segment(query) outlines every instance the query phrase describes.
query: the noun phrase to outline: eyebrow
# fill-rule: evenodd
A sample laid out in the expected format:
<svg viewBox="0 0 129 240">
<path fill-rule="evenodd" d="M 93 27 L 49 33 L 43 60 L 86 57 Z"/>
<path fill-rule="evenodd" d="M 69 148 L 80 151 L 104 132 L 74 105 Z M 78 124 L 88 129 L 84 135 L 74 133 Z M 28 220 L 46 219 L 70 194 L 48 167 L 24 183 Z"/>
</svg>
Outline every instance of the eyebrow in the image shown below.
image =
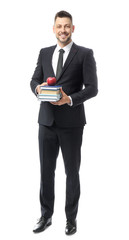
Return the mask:
<svg viewBox="0 0 129 240">
<path fill-rule="evenodd" d="M 63 26 L 68 26 L 66 25 L 70 26 L 70 24 L 68 23 Z M 57 24 L 57 26 L 62 26 L 62 24 Z"/>
</svg>

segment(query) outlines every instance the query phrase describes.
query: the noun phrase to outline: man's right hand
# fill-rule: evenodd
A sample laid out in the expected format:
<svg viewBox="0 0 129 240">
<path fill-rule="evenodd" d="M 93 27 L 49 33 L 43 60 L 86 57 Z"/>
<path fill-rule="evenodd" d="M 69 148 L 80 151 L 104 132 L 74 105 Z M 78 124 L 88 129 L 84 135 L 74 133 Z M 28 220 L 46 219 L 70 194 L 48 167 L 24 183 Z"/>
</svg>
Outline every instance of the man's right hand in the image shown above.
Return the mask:
<svg viewBox="0 0 129 240">
<path fill-rule="evenodd" d="M 48 85 L 47 82 L 43 82 L 42 84 L 37 86 L 36 89 L 37 94 L 40 94 L 41 92 L 41 88 L 39 87 Z"/>
</svg>

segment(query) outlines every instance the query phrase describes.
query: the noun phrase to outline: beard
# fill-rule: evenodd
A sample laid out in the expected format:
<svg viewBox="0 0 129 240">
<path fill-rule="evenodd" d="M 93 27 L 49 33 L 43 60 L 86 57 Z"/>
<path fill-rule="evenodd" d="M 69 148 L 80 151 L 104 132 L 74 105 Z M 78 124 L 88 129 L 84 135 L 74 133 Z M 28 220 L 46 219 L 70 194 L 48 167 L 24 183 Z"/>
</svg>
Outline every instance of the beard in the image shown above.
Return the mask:
<svg viewBox="0 0 129 240">
<path fill-rule="evenodd" d="M 68 43 L 71 39 L 71 37 L 70 37 L 65 40 L 60 40 L 57 36 L 57 40 L 61 43 Z"/>
<path fill-rule="evenodd" d="M 57 35 L 57 40 L 61 43 L 65 44 L 71 41 L 71 37 L 72 36 L 67 37 L 68 34 L 69 33 L 61 33 L 61 35 L 60 33 L 58 37 Z M 62 34 L 66 36 L 66 37 L 68 38 L 62 39 L 60 37 Z"/>
</svg>

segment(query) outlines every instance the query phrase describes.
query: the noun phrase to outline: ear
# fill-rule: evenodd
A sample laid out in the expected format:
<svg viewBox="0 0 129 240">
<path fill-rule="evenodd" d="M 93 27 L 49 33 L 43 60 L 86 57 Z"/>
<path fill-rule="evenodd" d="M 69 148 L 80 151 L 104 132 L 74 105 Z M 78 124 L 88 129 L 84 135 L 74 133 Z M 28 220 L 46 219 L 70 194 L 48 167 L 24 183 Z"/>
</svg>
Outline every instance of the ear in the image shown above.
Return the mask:
<svg viewBox="0 0 129 240">
<path fill-rule="evenodd" d="M 72 34 L 74 32 L 75 28 L 74 24 L 72 27 Z"/>
<path fill-rule="evenodd" d="M 53 24 L 53 33 L 55 33 L 55 26 Z"/>
</svg>

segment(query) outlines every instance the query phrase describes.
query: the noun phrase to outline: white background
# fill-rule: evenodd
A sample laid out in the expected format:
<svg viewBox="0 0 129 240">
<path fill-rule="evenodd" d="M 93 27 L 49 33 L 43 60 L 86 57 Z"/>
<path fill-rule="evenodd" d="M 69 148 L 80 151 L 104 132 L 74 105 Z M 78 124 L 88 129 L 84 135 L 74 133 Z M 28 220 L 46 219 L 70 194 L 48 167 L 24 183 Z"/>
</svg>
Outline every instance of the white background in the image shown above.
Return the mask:
<svg viewBox="0 0 129 240">
<path fill-rule="evenodd" d="M 78 1 L 68 0 L 63 1 L 23 0 L 3 0 L 0 5 L 0 78 L 1 83 L 0 98 L 0 155 L 0 237 L 2 240 L 9 239 L 27 239 L 31 240 L 36 239 L 67 239 L 64 232 L 66 219 L 64 211 L 65 199 L 65 178 L 63 162 L 61 153 L 57 161 L 56 180 L 56 187 L 55 212 L 53 218 L 53 225 L 44 232 L 37 235 L 32 234 L 33 225 L 40 216 L 39 195 L 39 183 L 38 128 L 37 120 L 39 107 L 39 103 L 30 90 L 30 81 L 35 68 L 40 48 L 56 44 L 56 40 L 52 30 L 54 17 L 57 11 L 64 10 L 69 11 L 73 16 L 73 20 L 76 28 L 73 36 L 73 40 L 76 44 L 91 48 L 93 49 L 97 64 L 99 85 L 99 92 L 98 96 L 86 102 L 85 106 L 87 118 L 87 123 L 83 139 L 81 172 L 81 194 L 78 217 L 78 232 L 71 238 L 75 239 L 100 240 L 129 239 L 129 156 L 128 151 L 129 129 L 128 99 L 129 77 L 129 66 L 128 8 L 126 0 L 82 0 Z"/>
</svg>

